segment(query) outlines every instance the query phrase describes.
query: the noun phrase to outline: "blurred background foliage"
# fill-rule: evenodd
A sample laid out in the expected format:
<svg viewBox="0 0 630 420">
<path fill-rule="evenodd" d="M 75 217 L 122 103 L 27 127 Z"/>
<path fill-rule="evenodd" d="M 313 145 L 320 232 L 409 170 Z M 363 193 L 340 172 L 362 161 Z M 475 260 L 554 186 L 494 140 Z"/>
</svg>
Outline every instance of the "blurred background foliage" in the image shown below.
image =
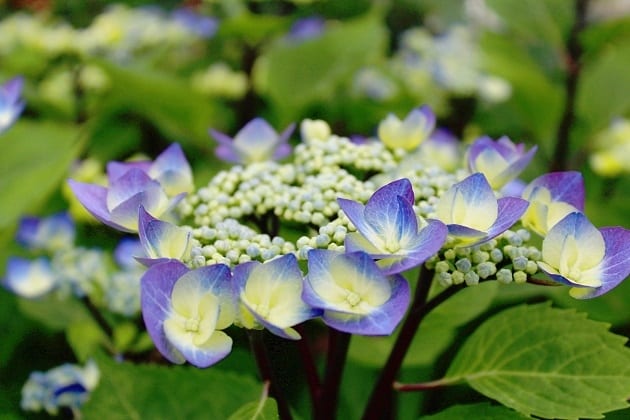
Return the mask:
<svg viewBox="0 0 630 420">
<path fill-rule="evenodd" d="M 191 162 L 199 186 L 224 166 L 213 157 L 214 141 L 206 131 L 211 127 L 232 135 L 254 116 L 263 116 L 278 130 L 308 117 L 327 120 L 337 135 L 373 136 L 378 122 L 391 112 L 401 116 L 417 105 L 430 104 L 438 116 L 438 124 L 466 142 L 484 134 L 495 138 L 507 134 L 513 141 L 540 145 L 525 181 L 552 168 L 581 170 L 586 179 L 588 216 L 597 225 L 630 225 L 630 164 L 630 129 L 613 131 L 613 125 L 630 118 L 630 2 L 622 0 L 537 0 L 261 1 L 229 0 L 188 1 L 18 0 L 0 2 L 0 82 L 19 74 L 24 75 L 26 109 L 19 121 L 0 138 L 0 273 L 4 273 L 7 256 L 23 253 L 12 240 L 21 215 L 47 215 L 72 205 L 64 191 L 65 180 L 87 156 L 102 165 L 110 159 L 123 160 L 141 153 L 152 158 L 172 142 L 180 142 Z M 0 289 L 0 413 L 9 418 L 22 418 L 18 394 L 31 369 L 47 369 L 64 361 L 83 359 L 86 350 L 69 336 L 82 308 L 63 307 L 49 302 L 25 302 Z M 467 291 L 476 309 L 445 320 L 428 321 L 423 330 L 424 353 L 409 358 L 405 374 L 428 375 L 443 362 L 439 355 L 455 345 L 459 336 L 486 315 L 514 301 L 552 299 L 558 304 L 589 312 L 591 318 L 612 323 L 614 331 L 630 335 L 630 284 L 591 302 L 573 301 L 562 288 L 482 287 Z M 373 344 L 375 352 L 352 351 L 347 380 L 362 384 L 361 375 L 371 375 L 390 344 L 385 340 Z M 404 396 L 401 416 L 414 415 L 422 402 L 435 411 L 441 403 L 429 396 Z M 358 386 L 342 398 L 342 411 L 354 419 L 366 393 Z M 106 238 L 114 244 L 114 233 L 87 224 L 78 240 L 90 244 Z M 250 367 L 246 354 L 230 356 L 230 366 L 218 365 L 218 375 L 238 369 L 239 362 Z M 132 380 L 135 368 L 110 367 L 119 381 Z M 103 413 L 104 396 L 99 393 L 92 416 Z M 176 17 L 181 7 L 193 12 L 196 19 Z M 186 376 L 172 371 L 173 380 L 187 381 Z M 569 128 L 562 133 L 562 122 L 568 118 Z M 245 396 L 255 401 L 256 391 Z"/>
</svg>

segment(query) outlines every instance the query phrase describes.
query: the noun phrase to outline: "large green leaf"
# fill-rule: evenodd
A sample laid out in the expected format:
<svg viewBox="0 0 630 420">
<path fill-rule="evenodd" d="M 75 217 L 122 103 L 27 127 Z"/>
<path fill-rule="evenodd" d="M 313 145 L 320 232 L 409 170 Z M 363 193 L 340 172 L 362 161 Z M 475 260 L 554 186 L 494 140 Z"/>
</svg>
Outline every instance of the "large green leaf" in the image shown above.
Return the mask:
<svg viewBox="0 0 630 420">
<path fill-rule="evenodd" d="M 259 59 L 264 65 L 257 65 L 256 72 L 257 88 L 270 96 L 274 104 L 279 107 L 285 120 L 295 118 L 304 107 L 318 100 L 324 100 L 333 96 L 336 90 L 359 68 L 373 62 L 384 55 L 388 35 L 376 12 L 364 17 L 339 23 L 332 23 L 330 28 L 321 36 L 300 42 L 291 42 L 284 40 L 275 44 Z"/>
<path fill-rule="evenodd" d="M 2 149 L 0 156 L 0 221 L 0 228 L 4 228 L 14 223 L 23 214 L 36 212 L 39 204 L 60 185 L 72 161 L 78 156 L 82 144 L 79 140 L 79 129 L 75 126 L 61 124 L 47 121 L 43 122 L 36 122 L 22 119 L 7 131 L 0 136 L 0 142 Z"/>
<path fill-rule="evenodd" d="M 554 309 L 547 304 L 517 306 L 501 312 L 488 320 L 472 334 L 456 356 L 447 373 L 444 384 L 463 380 L 480 393 L 524 414 L 550 418 L 601 418 L 605 412 L 628 407 L 627 399 L 630 394 L 630 349 L 623 346 L 627 338 L 610 333 L 607 324 L 588 320 L 585 315 L 571 310 Z"/>
<path fill-rule="evenodd" d="M 103 359 L 98 361 L 101 377 L 99 385 L 82 411 L 86 420 L 93 419 L 200 419 L 204 418 L 213 419 L 227 418 L 245 404 L 258 399 L 262 388 L 252 377 L 225 372 L 211 368 L 203 370 L 185 366 L 136 365 L 128 363 L 118 363 Z"/>
<path fill-rule="evenodd" d="M 278 410 L 276 401 L 273 399 L 265 396 L 262 400 L 248 403 L 244 405 L 231 415 L 228 420 L 275 420 L 279 418 Z"/>
<path fill-rule="evenodd" d="M 486 282 L 474 287 L 465 288 L 449 299 L 426 316 L 416 334 L 405 359 L 405 367 L 431 365 L 439 355 L 455 340 L 458 328 L 477 317 L 489 308 L 498 290 L 498 282 Z M 377 367 L 382 366 L 390 352 L 398 334 L 386 337 L 376 337 L 356 336 L 352 339 L 349 351 L 349 357 L 356 361 L 366 365 Z M 370 351 L 364 351 L 368 347 Z"/>
<path fill-rule="evenodd" d="M 477 403 L 479 404 L 457 405 L 453 406 L 433 415 L 420 417 L 423 420 L 458 420 L 467 418 L 470 419 L 497 420 L 508 420 L 528 418 L 521 414 L 503 406 L 493 406 L 487 403 Z"/>
</svg>

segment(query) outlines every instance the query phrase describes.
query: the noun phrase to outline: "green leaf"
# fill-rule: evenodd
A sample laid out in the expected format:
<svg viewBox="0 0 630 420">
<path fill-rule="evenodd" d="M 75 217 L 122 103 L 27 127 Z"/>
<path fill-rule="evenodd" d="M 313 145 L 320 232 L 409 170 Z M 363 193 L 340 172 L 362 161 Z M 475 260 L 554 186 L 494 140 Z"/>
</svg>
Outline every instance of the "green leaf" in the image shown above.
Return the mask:
<svg viewBox="0 0 630 420">
<path fill-rule="evenodd" d="M 487 403 L 477 403 L 479 404 L 457 405 L 453 406 L 433 415 L 421 417 L 422 420 L 449 420 L 472 419 L 495 420 L 502 420 L 523 419 L 527 417 L 503 406 L 493 406 Z"/>
<path fill-rule="evenodd" d="M 79 129 L 75 126 L 49 122 L 35 122 L 22 119 L 7 131 L 0 136 L 0 141 L 2 148 L 0 155 L 0 167 L 2 174 L 0 178 L 0 229 L 12 224 L 22 215 L 33 211 L 59 186 L 66 174 L 71 163 L 79 154 L 82 144 L 79 140 Z"/>
<path fill-rule="evenodd" d="M 432 364 L 455 339 L 457 335 L 458 328 L 472 320 L 488 309 L 497 293 L 498 287 L 498 282 L 486 282 L 474 287 L 469 287 L 460 291 L 426 316 L 416 334 L 405 359 L 404 366 L 422 366 Z M 394 344 L 397 334 L 386 337 L 375 337 L 355 336 L 351 341 L 349 352 L 349 357 L 356 361 L 366 365 L 378 367 L 382 366 Z M 364 351 L 368 347 L 370 351 Z"/>
<path fill-rule="evenodd" d="M 194 419 L 201 418 L 216 419 L 227 418 L 243 405 L 259 397 L 261 385 L 250 376 L 234 374 L 211 368 L 203 370 L 187 366 L 134 365 L 129 363 L 118 363 L 102 358 L 97 360 L 101 374 L 101 378 L 98 386 L 82 410 L 85 420 L 106 418 L 111 420 L 124 419 Z"/>
<path fill-rule="evenodd" d="M 228 420 L 272 420 L 279 419 L 277 404 L 275 400 L 265 396 L 263 400 L 248 403 L 244 405 L 231 415 Z"/>
<path fill-rule="evenodd" d="M 257 64 L 255 78 L 259 82 L 256 87 L 269 96 L 273 102 L 284 114 L 284 119 L 290 120 L 298 116 L 302 108 L 318 100 L 324 100 L 334 95 L 336 90 L 361 67 L 374 62 L 383 56 L 387 41 L 387 33 L 380 17 L 373 13 L 361 18 L 333 24 L 325 33 L 318 37 L 300 42 L 290 42 L 283 40 L 273 45 L 267 53 L 261 56 Z"/>
<path fill-rule="evenodd" d="M 38 321 L 52 330 L 63 330 L 73 323 L 91 320 L 89 313 L 79 301 L 71 297 L 63 298 L 53 295 L 48 295 L 38 299 L 26 299 L 22 298 L 17 301 L 20 309 L 23 314 L 30 318 Z"/>
<path fill-rule="evenodd" d="M 91 320 L 84 320 L 86 321 L 72 323 L 66 330 L 66 336 L 68 343 L 73 350 L 79 362 L 84 362 L 98 352 L 102 345 L 108 342 L 107 337 L 95 322 Z"/>
<path fill-rule="evenodd" d="M 464 380 L 475 390 L 524 414 L 550 418 L 601 418 L 605 412 L 628 407 L 627 399 L 630 394 L 630 349 L 623 346 L 627 338 L 610 333 L 606 324 L 586 319 L 586 315 L 570 310 L 555 309 L 546 304 L 520 306 L 506 310 L 490 318 L 472 334 L 456 356 L 445 377 L 439 382 L 450 383 Z"/>
</svg>

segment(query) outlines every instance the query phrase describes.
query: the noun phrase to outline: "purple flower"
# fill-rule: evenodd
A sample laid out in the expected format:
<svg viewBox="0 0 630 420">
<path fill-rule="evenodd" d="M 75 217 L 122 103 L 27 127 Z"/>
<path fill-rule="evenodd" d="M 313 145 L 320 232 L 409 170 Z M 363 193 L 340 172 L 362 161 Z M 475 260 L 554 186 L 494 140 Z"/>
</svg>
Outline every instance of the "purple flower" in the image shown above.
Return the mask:
<svg viewBox="0 0 630 420">
<path fill-rule="evenodd" d="M 87 210 L 99 220 L 109 226 L 115 229 L 127 232 L 136 232 L 138 228 L 138 210 L 142 205 L 151 214 L 158 217 L 170 210 L 183 198 L 184 194 L 179 194 L 170 200 L 159 182 L 152 179 L 141 169 L 134 167 L 126 171 L 121 175 L 114 179 L 110 175 L 110 183 L 108 187 L 69 180 L 68 182 L 74 194 Z"/>
<path fill-rule="evenodd" d="M 578 172 L 571 171 L 569 172 L 558 172 L 545 174 L 535 179 L 523 190 L 522 197 L 530 202 L 530 206 L 522 218 L 523 225 L 544 237 L 554 225 L 572 212 L 583 212 L 585 197 L 583 176 Z"/>
<path fill-rule="evenodd" d="M 2 133 L 12 125 L 24 109 L 25 104 L 20 97 L 23 86 L 23 78 L 19 76 L 9 80 L 0 86 L 0 133 Z"/>
<path fill-rule="evenodd" d="M 455 242 L 455 246 L 468 247 L 485 242 L 499 235 L 513 225 L 527 209 L 528 201 L 515 197 L 505 197 L 497 199 L 485 176 L 480 173 L 476 173 L 455 184 L 442 195 L 436 207 L 437 217 L 447 225 L 449 235 Z"/>
<path fill-rule="evenodd" d="M 296 125 L 292 124 L 279 135 L 263 118 L 255 118 L 248 123 L 237 133 L 233 139 L 226 135 L 213 129 L 209 129 L 211 134 L 219 144 L 215 150 L 216 155 L 221 159 L 228 162 L 239 163 L 245 164 L 270 160 L 278 160 L 288 156 L 291 152 L 291 147 L 288 143 L 288 139 Z"/>
<path fill-rule="evenodd" d="M 29 298 L 37 298 L 46 294 L 55 288 L 57 284 L 57 279 L 53 271 L 50 263 L 48 259 L 42 257 L 34 260 L 16 257 L 10 257 L 7 263 L 6 276 L 3 280 L 3 285 L 14 293 L 22 297 Z"/>
<path fill-rule="evenodd" d="M 627 249 L 630 242 L 630 230 L 619 227 L 608 227 L 597 229 L 581 212 L 575 212 L 568 215 L 552 227 L 543 241 L 542 250 L 542 261 L 538 262 L 539 267 L 555 281 L 571 286 L 570 295 L 576 298 L 583 299 L 596 297 L 605 293 L 618 285 L 630 275 L 630 254 Z"/>
<path fill-rule="evenodd" d="M 114 250 L 114 260 L 119 267 L 125 270 L 131 270 L 141 266 L 137 260 L 138 257 L 144 255 L 142 245 L 139 239 L 135 237 L 134 238 L 126 237 L 120 241 Z"/>
<path fill-rule="evenodd" d="M 53 252 L 57 250 L 72 247 L 75 237 L 75 228 L 74 223 L 67 213 L 60 213 L 44 218 L 30 217 L 23 217 L 20 222 L 16 236 L 17 242 L 27 248 L 34 250 L 43 250 Z"/>
<path fill-rule="evenodd" d="M 223 330 L 234 322 L 236 309 L 231 284 L 231 275 L 228 266 L 218 264 L 190 270 L 179 261 L 170 260 L 150 267 L 141 279 L 141 301 L 143 317 L 148 332 L 160 353 L 173 363 L 181 364 L 187 361 L 195 366 L 203 368 L 218 362 L 230 353 L 232 346 L 232 340 Z"/>
<path fill-rule="evenodd" d="M 248 262 L 238 265 L 234 269 L 234 284 L 241 303 L 240 324 L 249 329 L 264 327 L 274 334 L 287 339 L 301 339 L 300 335 L 291 327 L 319 315 L 319 312 L 306 305 L 302 299 L 303 279 L 296 257 L 292 253 L 264 263 L 254 262 Z"/>
<path fill-rule="evenodd" d="M 137 258 L 138 261 L 147 266 L 170 259 L 185 260 L 189 258 L 192 246 L 192 233 L 190 229 L 174 225 L 152 217 L 141 205 L 139 211 L 138 232 L 145 257 Z"/>
<path fill-rule="evenodd" d="M 409 303 L 409 286 L 401 275 L 385 276 L 369 255 L 363 252 L 347 253 L 314 249 L 308 253 L 308 274 L 304 285 L 303 298 L 311 307 L 323 310 L 322 319 L 328 326 L 347 333 L 365 335 L 388 335 L 392 333 L 404 315 Z"/>
<path fill-rule="evenodd" d="M 495 142 L 490 137 L 485 136 L 476 140 L 470 147 L 468 153 L 468 166 L 471 173 L 480 172 L 484 174 L 492 188 L 499 190 L 510 181 L 516 178 L 526 167 L 532 159 L 537 149 L 536 145 L 526 152 L 524 144 L 514 144 L 508 137 L 504 136 Z"/>
<path fill-rule="evenodd" d="M 143 171 L 153 180 L 158 181 L 168 196 L 173 197 L 179 194 L 191 192 L 194 188 L 193 177 L 191 168 L 185 156 L 181 147 L 178 143 L 173 143 L 152 161 L 109 162 L 107 166 L 107 172 L 110 183 L 126 173 L 129 169 L 138 169 Z"/>
<path fill-rule="evenodd" d="M 421 264 L 440 249 L 446 239 L 447 233 L 446 227 L 442 222 L 435 220 L 426 221 L 419 219 L 413 208 L 414 196 L 411 183 L 408 179 L 400 179 L 384 186 L 377 190 L 370 198 L 365 206 L 355 201 L 339 198 L 337 200 L 341 208 L 357 229 L 357 232 L 349 233 L 345 240 L 346 252 L 363 251 L 378 260 L 378 265 L 386 275 L 398 273 Z"/>
<path fill-rule="evenodd" d="M 202 15 L 189 8 L 180 8 L 173 11 L 171 15 L 175 21 L 179 23 L 193 33 L 204 39 L 209 39 L 215 34 L 218 28 L 218 20 L 214 18 Z"/>
<path fill-rule="evenodd" d="M 318 16 L 314 16 L 312 17 L 302 18 L 295 21 L 289 30 L 288 34 L 288 38 L 292 40 L 305 40 L 317 37 L 325 31 L 326 20 Z"/>
</svg>

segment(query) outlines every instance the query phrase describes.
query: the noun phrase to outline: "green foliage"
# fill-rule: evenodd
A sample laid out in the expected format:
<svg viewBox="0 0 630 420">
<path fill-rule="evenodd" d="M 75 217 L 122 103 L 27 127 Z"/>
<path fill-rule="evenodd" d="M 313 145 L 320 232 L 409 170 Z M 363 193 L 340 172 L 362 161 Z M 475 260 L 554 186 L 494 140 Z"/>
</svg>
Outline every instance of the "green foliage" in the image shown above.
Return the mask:
<svg viewBox="0 0 630 420">
<path fill-rule="evenodd" d="M 424 366 L 432 364 L 443 351 L 451 345 L 456 338 L 459 328 L 477 317 L 488 309 L 493 301 L 499 286 L 496 282 L 486 282 L 474 287 L 470 287 L 462 290 L 427 315 L 415 336 L 405 360 L 405 366 Z M 375 337 L 357 336 L 352 338 L 349 355 L 352 359 L 368 366 L 378 367 L 383 365 L 395 341 L 397 334 L 385 337 Z M 367 347 L 371 351 L 364 351 Z"/>
<path fill-rule="evenodd" d="M 276 400 L 265 396 L 263 399 L 245 404 L 230 416 L 228 420 L 274 420 L 279 418 Z"/>
<path fill-rule="evenodd" d="M 447 383 L 463 380 L 480 393 L 524 414 L 552 418 L 599 418 L 605 412 L 628 407 L 627 398 L 630 393 L 630 350 L 623 345 L 628 339 L 608 332 L 608 325 L 586 319 L 585 315 L 571 310 L 554 309 L 547 304 L 524 305 L 508 309 L 489 319 L 471 335 L 454 359 L 443 381 Z"/>
<path fill-rule="evenodd" d="M 18 302 L 21 312 L 30 318 L 36 320 L 46 327 L 52 330 L 63 330 L 74 323 L 87 321 L 91 320 L 90 315 L 80 301 L 70 298 L 63 298 L 53 295 L 49 295 L 38 299 L 26 299 L 20 298 Z"/>
<path fill-rule="evenodd" d="M 98 363 L 101 374 L 99 385 L 82 411 L 84 419 L 141 419 L 145 418 L 162 419 L 187 418 L 227 418 L 245 404 L 259 397 L 261 386 L 250 376 L 229 373 L 216 369 L 201 370 L 186 366 L 135 365 L 128 363 L 116 363 L 105 358 L 98 358 Z"/>
<path fill-rule="evenodd" d="M 278 110 L 281 120 L 286 123 L 296 118 L 305 107 L 321 100 L 331 99 L 339 87 L 359 68 L 382 57 L 386 46 L 387 34 L 379 17 L 375 12 L 358 19 L 332 24 L 328 30 L 318 37 L 299 42 L 295 41 L 281 40 L 270 47 L 268 51 L 259 58 L 256 69 L 257 89 L 270 98 L 272 103 Z"/>
<path fill-rule="evenodd" d="M 421 420 L 457 420 L 467 418 L 481 420 L 502 420 L 523 419 L 527 417 L 503 406 L 494 406 L 487 403 L 477 403 L 479 404 L 460 405 L 456 405 L 448 408 L 436 414 L 427 416 L 422 416 Z"/>
<path fill-rule="evenodd" d="M 36 122 L 23 119 L 0 137 L 2 145 L 2 152 L 0 156 L 0 166 L 2 173 L 0 180 L 0 229 L 5 228 L 16 222 L 20 216 L 32 213 L 53 192 L 58 188 L 67 172 L 71 163 L 78 155 L 82 148 L 82 143 L 79 139 L 79 129 L 75 126 L 48 121 Z"/>
</svg>

